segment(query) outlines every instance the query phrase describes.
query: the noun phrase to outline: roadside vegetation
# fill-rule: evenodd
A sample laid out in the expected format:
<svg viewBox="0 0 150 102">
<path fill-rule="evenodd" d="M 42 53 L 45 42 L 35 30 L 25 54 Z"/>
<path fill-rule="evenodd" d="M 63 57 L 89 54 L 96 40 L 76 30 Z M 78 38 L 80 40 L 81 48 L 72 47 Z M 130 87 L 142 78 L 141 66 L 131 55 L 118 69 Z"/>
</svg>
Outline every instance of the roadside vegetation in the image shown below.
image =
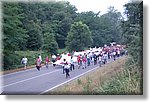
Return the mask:
<svg viewBox="0 0 150 102">
<path fill-rule="evenodd" d="M 122 22 L 123 34 L 123 43 L 127 43 L 129 53 L 129 57 L 125 60 L 122 60 L 125 58 L 122 58 L 97 70 L 94 72 L 89 73 L 89 74 L 78 79 L 63 86 L 59 87 L 52 91 L 45 94 L 89 94 L 108 95 L 130 95 L 128 94 L 135 95 L 142 95 L 143 93 L 143 50 L 142 46 L 143 38 L 143 3 L 140 3 L 136 2 L 134 3 L 129 3 L 125 5 L 126 11 L 125 9 L 125 14 L 126 14 L 128 18 L 126 21 Z M 126 63 L 121 63 L 124 62 Z"/>
<path fill-rule="evenodd" d="M 125 56 L 119 59 L 114 62 L 107 64 L 103 66 L 98 69 L 91 72 L 66 84 L 56 88 L 44 94 L 50 95 L 51 94 L 78 94 L 83 95 L 81 94 L 88 95 L 86 94 L 92 95 L 90 94 L 97 95 L 137 95 L 141 95 L 142 93 L 142 81 L 141 72 L 139 72 L 138 68 L 133 64 L 135 64 L 132 58 L 128 56 Z"/>
<path fill-rule="evenodd" d="M 49 57 L 51 56 L 47 54 L 49 53 L 41 51 L 40 51 L 15 51 L 14 54 L 13 53 L 11 57 L 15 58 L 13 59 L 9 59 L 10 61 L 11 64 L 12 62 L 12 66 L 8 66 L 5 70 L 6 71 L 7 70 L 11 70 L 18 69 L 24 67 L 21 63 L 21 59 L 25 56 L 29 59 L 28 60 L 27 66 L 35 65 L 36 59 L 39 55 L 40 54 L 44 57 L 42 58 L 46 58 L 46 56 L 50 56 Z M 4 70 L 3 68 L 2 70 Z"/>
<path fill-rule="evenodd" d="M 128 20 L 123 22 L 122 24 L 123 28 L 123 42 L 127 44 L 129 53 L 128 57 L 123 57 L 114 62 L 110 64 L 108 64 L 97 70 L 75 80 L 65 85 L 59 87 L 49 92 L 45 93 L 46 94 L 87 94 L 106 95 L 130 95 L 128 94 L 134 95 L 132 94 L 142 95 L 143 93 L 143 52 L 142 48 L 143 36 L 143 3 L 139 3 L 135 2 L 137 3 L 129 3 L 125 5 L 126 9 L 125 13 L 128 15 Z"/>
<path fill-rule="evenodd" d="M 102 46 L 105 44 L 109 44 L 112 42 L 116 42 L 119 44 L 127 46 L 129 57 L 124 57 L 112 63 L 106 65 L 99 69 L 94 72 L 92 72 L 86 76 L 80 78 L 66 85 L 56 89 L 56 93 L 55 91 L 52 92 L 59 94 L 63 93 L 68 94 L 78 93 L 85 94 L 143 94 L 143 2 L 134 2 L 128 3 L 124 5 L 125 11 L 126 19 L 124 19 L 120 12 L 119 12 L 113 7 L 109 7 L 106 14 L 101 15 L 100 12 L 96 13 L 91 11 L 87 12 L 77 13 L 77 8 L 68 2 L 64 2 L 34 3 L 22 3 L 6 2 L 2 1 L 3 17 L 3 22 L 2 26 L 3 30 L 3 42 L 4 46 L 2 55 L 3 59 L 3 67 L 2 65 L 4 71 L 23 67 L 20 63 L 22 57 L 25 56 L 28 58 L 28 65 L 34 65 L 36 57 L 41 54 L 43 59 L 51 54 L 61 53 L 65 51 L 70 51 L 70 52 L 75 50 L 80 51 L 90 47 L 97 47 Z"/>
<path fill-rule="evenodd" d="M 4 46 L 3 53 L 3 70 L 9 70 L 20 67 L 20 61 L 22 56 L 24 56 L 24 53 L 28 52 L 27 57 L 29 62 L 29 66 L 33 61 L 33 55 L 30 56 L 30 52 L 39 52 L 37 51 L 45 52 L 49 55 L 52 54 L 56 54 L 68 51 L 71 52 L 75 50 L 80 51 L 92 47 L 99 47 L 105 44 L 109 44 L 114 41 L 121 45 L 121 28 L 120 24 L 123 19 L 121 13 L 117 11 L 114 7 L 109 7 L 107 13 L 102 15 L 100 12 L 95 13 L 92 11 L 77 13 L 77 8 L 69 3 L 70 2 L 60 1 L 59 2 L 51 1 L 46 3 L 36 2 L 34 3 L 30 2 L 26 3 L 20 2 L 7 2 L 3 1 L 2 4 L 3 13 L 2 11 L 3 19 L 3 42 Z M 23 52 L 21 56 L 14 52 L 19 52 L 19 51 Z M 46 57 L 42 53 L 42 58 Z"/>
<path fill-rule="evenodd" d="M 93 71 L 88 73 L 89 74 L 87 74 L 68 83 L 53 90 L 47 93 L 44 94 L 104 94 L 101 89 L 102 85 L 104 85 L 105 82 L 109 80 L 110 81 L 112 77 L 115 77 L 119 72 L 123 71 L 125 66 L 124 66 L 127 60 L 128 60 L 128 56 L 125 56 L 111 63 L 104 65 Z"/>
</svg>

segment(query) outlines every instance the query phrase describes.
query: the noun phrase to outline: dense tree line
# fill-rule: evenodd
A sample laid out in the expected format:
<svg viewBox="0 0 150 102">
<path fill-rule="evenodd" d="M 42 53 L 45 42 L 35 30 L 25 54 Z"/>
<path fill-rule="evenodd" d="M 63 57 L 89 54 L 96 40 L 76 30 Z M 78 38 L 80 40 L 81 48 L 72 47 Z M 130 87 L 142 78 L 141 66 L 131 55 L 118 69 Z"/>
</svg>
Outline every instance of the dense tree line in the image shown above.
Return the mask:
<svg viewBox="0 0 150 102">
<path fill-rule="evenodd" d="M 108 8 L 108 13 L 101 15 L 100 12 L 96 13 L 91 11 L 87 12 L 77 13 L 77 8 L 68 2 L 60 1 L 62 2 L 56 2 L 40 3 L 42 2 L 32 3 L 31 2 L 23 3 L 19 2 L 13 3 L 2 2 L 3 16 L 3 30 L 4 36 L 3 40 L 4 44 L 4 48 L 3 52 L 4 56 L 4 69 L 10 66 L 19 61 L 17 57 L 14 52 L 17 51 L 37 51 L 41 50 L 53 54 L 57 53 L 58 49 L 62 49 L 66 48 L 70 51 L 77 50 L 82 50 L 89 47 L 95 47 L 102 46 L 109 43 L 114 41 L 118 43 L 122 43 L 122 29 L 120 24 L 123 20 L 121 13 L 117 11 L 112 7 Z"/>
<path fill-rule="evenodd" d="M 136 63 L 136 65 L 137 65 L 142 68 L 143 64 L 142 65 L 143 57 L 143 3 L 141 2 L 142 3 L 136 2 L 130 2 L 132 3 L 127 3 L 129 4 L 124 5 L 126 9 L 125 10 L 125 14 L 127 15 L 127 19 L 126 21 L 122 21 L 122 26 L 123 42 L 121 43 L 125 43 L 128 47 L 128 49 L 133 58 Z"/>
</svg>

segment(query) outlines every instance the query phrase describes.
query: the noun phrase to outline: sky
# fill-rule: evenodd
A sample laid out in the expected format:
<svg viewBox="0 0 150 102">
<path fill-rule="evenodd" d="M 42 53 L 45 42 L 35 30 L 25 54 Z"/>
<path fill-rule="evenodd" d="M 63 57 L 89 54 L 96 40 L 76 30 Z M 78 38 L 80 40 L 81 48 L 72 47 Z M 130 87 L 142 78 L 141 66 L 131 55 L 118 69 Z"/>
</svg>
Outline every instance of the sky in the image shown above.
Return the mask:
<svg viewBox="0 0 150 102">
<path fill-rule="evenodd" d="M 123 14 L 124 10 L 123 5 L 129 2 L 131 0 L 56 0 L 59 1 L 69 1 L 71 5 L 75 5 L 78 10 L 79 14 L 81 12 L 92 11 L 96 13 L 100 11 L 100 13 L 101 15 L 107 13 L 108 9 L 108 7 L 113 6 L 114 6 L 115 9 L 119 11 Z"/>
</svg>

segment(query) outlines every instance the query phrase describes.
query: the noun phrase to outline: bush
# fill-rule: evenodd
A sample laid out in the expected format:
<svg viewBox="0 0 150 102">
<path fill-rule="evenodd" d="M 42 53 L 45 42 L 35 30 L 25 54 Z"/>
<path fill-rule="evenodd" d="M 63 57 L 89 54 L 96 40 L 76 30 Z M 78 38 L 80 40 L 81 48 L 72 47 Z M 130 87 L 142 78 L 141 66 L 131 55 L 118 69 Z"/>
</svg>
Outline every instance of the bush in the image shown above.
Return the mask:
<svg viewBox="0 0 150 102">
<path fill-rule="evenodd" d="M 107 94 L 111 95 L 116 94 L 114 95 L 119 94 L 141 94 L 143 93 L 143 89 L 141 88 L 143 88 L 142 79 L 141 72 L 140 72 L 138 67 L 136 65 L 133 60 L 129 59 L 127 63 L 126 64 L 125 69 L 123 70 L 110 80 L 107 81 L 100 86 L 96 88 L 95 87 L 96 92 L 97 92 L 101 94 Z"/>
<path fill-rule="evenodd" d="M 18 68 L 22 68 L 23 66 L 21 63 L 22 58 L 25 56 L 27 57 L 28 61 L 27 66 L 34 65 L 35 65 L 36 59 L 39 55 L 40 53 L 42 57 L 42 62 L 44 62 L 47 55 L 48 56 L 50 57 L 50 56 L 47 52 L 39 51 L 15 51 L 15 53 L 11 53 L 7 56 L 4 56 L 4 60 L 5 64 L 3 65 L 5 65 L 3 70 L 10 70 Z"/>
</svg>

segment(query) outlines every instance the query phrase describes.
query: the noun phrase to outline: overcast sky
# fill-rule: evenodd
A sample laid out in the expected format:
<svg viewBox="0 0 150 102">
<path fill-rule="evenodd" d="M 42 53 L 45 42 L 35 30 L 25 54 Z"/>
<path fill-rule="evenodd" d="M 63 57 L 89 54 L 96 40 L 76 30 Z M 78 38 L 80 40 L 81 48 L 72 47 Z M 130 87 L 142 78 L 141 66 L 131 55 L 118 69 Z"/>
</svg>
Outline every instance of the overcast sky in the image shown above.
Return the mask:
<svg viewBox="0 0 150 102">
<path fill-rule="evenodd" d="M 73 5 L 75 5 L 78 10 L 78 12 L 88 11 L 92 11 L 96 13 L 100 11 L 102 12 L 99 14 L 103 14 L 107 12 L 108 8 L 108 7 L 113 6 L 114 6 L 115 9 L 119 11 L 123 14 L 124 10 L 123 6 L 124 4 L 129 2 L 131 0 L 56 0 L 59 1 L 68 1 Z"/>
</svg>

